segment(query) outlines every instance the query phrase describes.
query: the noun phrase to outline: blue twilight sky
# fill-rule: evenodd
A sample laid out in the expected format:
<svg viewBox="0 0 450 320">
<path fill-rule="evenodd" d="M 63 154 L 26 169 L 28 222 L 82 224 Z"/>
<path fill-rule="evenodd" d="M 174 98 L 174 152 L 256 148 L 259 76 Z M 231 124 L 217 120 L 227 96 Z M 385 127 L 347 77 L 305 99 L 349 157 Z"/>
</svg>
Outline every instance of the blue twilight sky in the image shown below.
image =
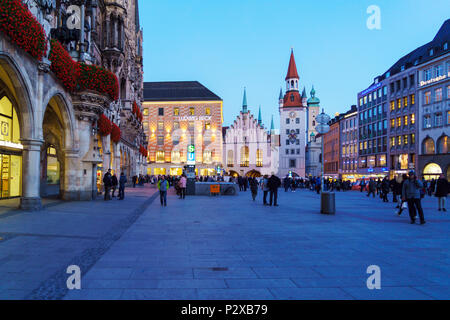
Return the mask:
<svg viewBox="0 0 450 320">
<path fill-rule="evenodd" d="M 367 88 L 376 76 L 383 73 L 402 56 L 433 39 L 443 22 L 450 17 L 450 2 L 446 0 L 290 0 L 139 0 L 141 26 L 144 30 L 144 81 L 184 81 L 197 80 L 224 99 L 224 126 L 231 124 L 242 107 L 243 88 L 247 87 L 249 110 L 257 116 L 259 104 L 262 108 L 263 123 L 270 128 L 271 115 L 275 115 L 275 126 L 279 129 L 278 100 L 280 86 L 284 88 L 291 47 L 293 47 L 299 73 L 301 87 L 306 86 L 308 97 L 313 84 L 323 107 L 330 114 L 347 111 L 357 101 L 357 93 Z M 381 10 L 381 30 L 369 30 L 365 24 L 370 15 L 365 12 L 370 5 L 378 5 Z"/>
</svg>

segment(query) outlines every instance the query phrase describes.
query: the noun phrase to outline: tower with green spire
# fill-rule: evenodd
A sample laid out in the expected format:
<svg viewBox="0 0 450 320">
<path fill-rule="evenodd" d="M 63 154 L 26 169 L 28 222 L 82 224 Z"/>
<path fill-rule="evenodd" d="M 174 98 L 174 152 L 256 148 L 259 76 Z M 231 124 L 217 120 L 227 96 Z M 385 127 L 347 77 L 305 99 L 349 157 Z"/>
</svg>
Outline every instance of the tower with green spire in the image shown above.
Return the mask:
<svg viewBox="0 0 450 320">
<path fill-rule="evenodd" d="M 258 122 L 259 125 L 262 125 L 262 117 L 261 110 L 261 106 L 259 106 L 259 109 Z"/>
<path fill-rule="evenodd" d="M 243 103 L 242 112 L 244 113 L 248 113 L 248 109 L 247 98 L 246 89 L 244 86 L 244 92 Z"/>
<path fill-rule="evenodd" d="M 320 114 L 320 99 L 316 97 L 316 92 L 313 85 L 311 92 L 311 96 L 307 101 L 307 136 L 310 141 L 311 139 L 311 134 L 314 133 L 315 137 L 317 134 L 317 130 L 316 132 L 315 128 L 317 125 L 316 121 L 316 117 Z"/>
<path fill-rule="evenodd" d="M 274 116 L 272 115 L 271 123 L 271 127 L 270 130 L 271 134 L 275 134 L 274 120 Z"/>
</svg>

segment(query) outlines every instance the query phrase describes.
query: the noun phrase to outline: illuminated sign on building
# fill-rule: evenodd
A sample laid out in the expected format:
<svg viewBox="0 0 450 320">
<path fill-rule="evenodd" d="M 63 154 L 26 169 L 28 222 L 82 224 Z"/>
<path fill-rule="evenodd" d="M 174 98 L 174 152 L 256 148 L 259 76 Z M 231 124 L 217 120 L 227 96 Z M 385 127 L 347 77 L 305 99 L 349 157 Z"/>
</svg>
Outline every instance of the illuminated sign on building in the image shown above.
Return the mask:
<svg viewBox="0 0 450 320">
<path fill-rule="evenodd" d="M 443 75 L 426 81 L 421 81 L 420 84 L 421 87 L 437 82 L 441 81 L 447 78 L 447 75 Z M 449 75 L 450 77 L 450 72 Z"/>
<path fill-rule="evenodd" d="M 187 164 L 190 165 L 195 165 L 195 145 L 189 145 L 188 147 L 187 160 Z"/>
<path fill-rule="evenodd" d="M 174 120 L 177 121 L 211 121 L 212 117 L 210 116 L 181 116 L 179 117 L 175 117 Z"/>
</svg>

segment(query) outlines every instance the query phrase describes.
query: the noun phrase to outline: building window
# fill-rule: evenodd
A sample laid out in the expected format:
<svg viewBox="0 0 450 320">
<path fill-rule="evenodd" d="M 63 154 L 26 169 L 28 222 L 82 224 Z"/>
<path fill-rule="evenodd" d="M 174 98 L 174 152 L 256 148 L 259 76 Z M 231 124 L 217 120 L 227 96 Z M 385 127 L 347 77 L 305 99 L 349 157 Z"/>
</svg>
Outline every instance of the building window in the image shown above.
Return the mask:
<svg viewBox="0 0 450 320">
<path fill-rule="evenodd" d="M 288 117 L 286 120 L 286 124 L 290 124 L 290 119 Z"/>
<path fill-rule="evenodd" d="M 415 114 L 411 114 L 410 118 L 411 120 L 410 121 L 413 126 L 415 123 Z"/>
<path fill-rule="evenodd" d="M 384 86 L 383 89 L 383 96 L 386 96 L 387 94 L 387 86 Z"/>
<path fill-rule="evenodd" d="M 233 167 L 234 165 L 234 155 L 233 150 L 229 150 L 227 154 L 227 166 L 229 167 Z"/>
<path fill-rule="evenodd" d="M 289 149 L 286 149 L 285 153 L 287 154 L 285 155 L 289 155 Z"/>
<path fill-rule="evenodd" d="M 149 109 L 148 108 L 144 108 L 143 113 L 144 116 L 148 116 L 149 114 Z"/>
<path fill-rule="evenodd" d="M 411 143 L 412 145 L 415 144 L 415 134 L 411 134 Z"/>
<path fill-rule="evenodd" d="M 391 137 L 390 141 L 391 139 L 391 147 L 395 147 L 396 143 L 396 138 L 395 137 Z"/>
<path fill-rule="evenodd" d="M 409 141 L 408 143 L 408 135 L 404 135 L 403 139 L 404 141 L 404 145 L 408 145 Z"/>
<path fill-rule="evenodd" d="M 423 143 L 423 153 L 426 155 L 430 155 L 435 154 L 435 147 L 434 140 L 431 138 L 426 138 Z"/>
<path fill-rule="evenodd" d="M 398 144 L 396 145 L 401 146 L 402 144 L 402 136 L 398 136 L 397 138 L 398 140 Z"/>
<path fill-rule="evenodd" d="M 401 107 L 401 99 L 398 99 L 397 102 L 397 108 L 400 109 L 401 109 L 402 105 Z"/>
<path fill-rule="evenodd" d="M 436 114 L 435 115 L 435 126 L 442 126 L 443 124 L 443 117 L 442 113 L 438 113 Z"/>
<path fill-rule="evenodd" d="M 300 118 L 296 118 L 296 124 L 300 124 Z"/>
<path fill-rule="evenodd" d="M 450 139 L 447 137 L 449 136 L 442 136 L 437 142 L 437 153 L 440 154 L 445 154 L 450 153 Z"/>
<path fill-rule="evenodd" d="M 391 128 L 395 128 L 396 121 L 394 120 L 396 119 L 391 119 Z"/>
<path fill-rule="evenodd" d="M 160 116 L 164 116 L 164 108 L 159 108 L 158 111 L 158 115 Z"/>
<path fill-rule="evenodd" d="M 47 149 L 47 184 L 50 185 L 58 185 L 60 182 L 60 163 L 57 158 L 57 156 L 56 149 L 52 146 L 48 148 Z"/>
<path fill-rule="evenodd" d="M 409 118 L 408 116 L 404 116 L 404 126 L 408 126 L 409 122 L 408 124 L 409 120 L 408 122 Z"/>
<path fill-rule="evenodd" d="M 212 151 L 210 150 L 205 150 L 203 153 L 203 163 L 206 164 L 211 164 L 212 162 Z"/>
<path fill-rule="evenodd" d="M 162 121 L 158 121 L 157 126 L 158 131 L 163 131 L 164 129 L 164 122 Z"/>
<path fill-rule="evenodd" d="M 431 116 L 429 115 L 425 115 L 424 118 L 424 129 L 431 128 L 432 126 L 431 120 Z"/>
<path fill-rule="evenodd" d="M 161 146 L 164 145 L 164 136 L 158 136 L 157 139 L 157 145 Z"/>
<path fill-rule="evenodd" d="M 210 122 L 206 122 L 205 125 L 205 130 L 210 130 L 211 128 L 211 123 Z"/>
<path fill-rule="evenodd" d="M 447 125 L 450 125 L 450 111 L 447 111 Z"/>
<path fill-rule="evenodd" d="M 174 116 L 179 116 L 180 114 L 180 109 L 177 107 L 175 107 L 174 110 Z"/>
<path fill-rule="evenodd" d="M 295 168 L 297 167 L 296 163 L 296 159 L 290 159 L 289 162 L 289 167 L 291 168 Z"/>
<path fill-rule="evenodd" d="M 195 109 L 196 108 L 192 107 L 190 108 L 189 109 L 189 115 L 191 116 L 195 116 Z"/>
<path fill-rule="evenodd" d="M 412 94 L 410 97 L 411 105 L 415 105 L 415 94 Z"/>
<path fill-rule="evenodd" d="M 176 130 L 180 129 L 180 123 L 178 122 L 174 122 L 173 125 L 173 129 Z"/>
<path fill-rule="evenodd" d="M 188 123 L 188 128 L 190 131 L 194 131 L 195 129 L 195 122 L 191 121 Z"/>
<path fill-rule="evenodd" d="M 404 107 L 407 107 L 408 105 L 408 97 L 404 97 L 403 100 Z"/>
<path fill-rule="evenodd" d="M 431 91 L 426 91 L 428 92 L 425 92 L 424 96 L 425 104 L 430 104 L 431 102 Z"/>
<path fill-rule="evenodd" d="M 411 77 L 410 78 L 409 83 L 410 87 L 413 87 L 415 84 L 415 78 L 414 74 L 409 76 Z"/>
<path fill-rule="evenodd" d="M 435 90 L 435 101 L 438 102 L 442 101 L 443 97 L 442 96 L 442 88 L 439 88 Z"/>
<path fill-rule="evenodd" d="M 401 117 L 397 118 L 397 127 L 401 127 L 402 123 L 402 119 L 400 118 Z"/>
<path fill-rule="evenodd" d="M 391 101 L 391 111 L 395 111 L 395 102 L 393 101 Z"/>
<path fill-rule="evenodd" d="M 427 81 L 431 80 L 432 76 L 432 72 L 431 68 L 424 70 L 424 80 Z"/>
<path fill-rule="evenodd" d="M 240 166 L 243 167 L 249 167 L 249 148 L 247 146 L 243 146 L 241 149 L 241 161 Z"/>
<path fill-rule="evenodd" d="M 171 156 L 171 162 L 175 164 L 177 164 L 181 163 L 181 160 L 180 151 L 176 150 L 178 151 L 172 151 Z"/>
<path fill-rule="evenodd" d="M 165 161 L 165 152 L 160 150 L 156 152 L 156 162 L 159 163 L 164 163 Z"/>
<path fill-rule="evenodd" d="M 260 149 L 257 150 L 256 159 L 256 166 L 259 167 L 263 167 L 263 151 Z"/>
<path fill-rule="evenodd" d="M 434 71 L 434 75 L 436 78 L 442 76 L 443 76 L 443 66 L 441 65 L 437 65 L 439 66 L 435 66 Z"/>
<path fill-rule="evenodd" d="M 205 111 L 205 115 L 208 116 L 212 115 L 211 114 L 211 108 L 210 107 L 206 107 Z"/>
</svg>

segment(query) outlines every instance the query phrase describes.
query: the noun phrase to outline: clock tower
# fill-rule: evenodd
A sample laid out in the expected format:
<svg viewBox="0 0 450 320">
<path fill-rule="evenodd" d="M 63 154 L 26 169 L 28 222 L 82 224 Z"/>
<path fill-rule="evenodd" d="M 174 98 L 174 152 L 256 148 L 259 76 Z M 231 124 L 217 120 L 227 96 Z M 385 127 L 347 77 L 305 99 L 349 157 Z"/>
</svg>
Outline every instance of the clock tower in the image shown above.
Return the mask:
<svg viewBox="0 0 450 320">
<path fill-rule="evenodd" d="M 280 178 L 284 178 L 291 173 L 295 176 L 305 177 L 305 158 L 306 136 L 306 112 L 307 108 L 304 100 L 299 91 L 299 77 L 293 52 L 293 49 L 291 53 L 288 71 L 287 75 L 285 79 L 286 83 L 286 92 L 284 96 L 280 94 L 279 106 L 280 118 L 280 133 L 279 174 Z"/>
</svg>

